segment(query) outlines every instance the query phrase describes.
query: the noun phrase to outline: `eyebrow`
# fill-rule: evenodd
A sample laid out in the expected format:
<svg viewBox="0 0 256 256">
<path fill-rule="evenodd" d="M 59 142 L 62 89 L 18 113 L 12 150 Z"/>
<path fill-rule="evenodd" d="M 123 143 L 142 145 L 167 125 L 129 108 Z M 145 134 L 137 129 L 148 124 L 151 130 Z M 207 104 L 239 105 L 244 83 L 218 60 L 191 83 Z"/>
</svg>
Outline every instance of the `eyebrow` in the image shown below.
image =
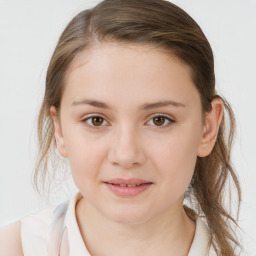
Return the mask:
<svg viewBox="0 0 256 256">
<path fill-rule="evenodd" d="M 161 107 L 167 106 L 182 107 L 187 107 L 182 103 L 181 103 L 171 100 L 164 100 L 166 101 L 161 101 L 153 103 L 147 103 L 143 104 L 140 108 L 142 110 L 148 110 Z M 82 99 L 84 100 L 74 101 L 72 104 L 72 106 L 85 105 L 90 105 L 99 108 L 107 109 L 111 109 L 111 107 L 107 104 L 103 102 L 98 101 L 93 99 Z"/>
</svg>

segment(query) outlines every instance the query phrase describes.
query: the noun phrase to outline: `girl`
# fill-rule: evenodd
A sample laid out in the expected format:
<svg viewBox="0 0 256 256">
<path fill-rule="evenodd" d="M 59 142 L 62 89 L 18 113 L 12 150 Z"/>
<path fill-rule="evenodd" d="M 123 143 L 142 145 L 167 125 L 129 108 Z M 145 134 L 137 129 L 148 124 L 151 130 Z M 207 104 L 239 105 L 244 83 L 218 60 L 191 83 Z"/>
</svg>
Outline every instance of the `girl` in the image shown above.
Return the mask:
<svg viewBox="0 0 256 256">
<path fill-rule="evenodd" d="M 45 179 L 50 157 L 56 148 L 61 156 L 68 159 L 74 181 L 79 191 L 71 200 L 60 205 L 26 217 L 1 231 L 0 244 L 2 255 L 90 255 L 94 256 L 137 255 L 203 256 L 208 255 L 238 255 L 239 243 L 234 232 L 236 221 L 224 207 L 224 189 L 229 178 L 233 181 L 240 201 L 240 186 L 230 161 L 230 153 L 234 128 L 233 112 L 228 103 L 216 93 L 215 84 L 213 54 L 208 41 L 200 28 L 190 16 L 172 3 L 161 0 L 105 0 L 93 8 L 79 13 L 68 25 L 62 34 L 52 57 L 47 71 L 45 95 L 39 115 L 38 126 L 40 153 L 35 173 L 35 182 Z M 225 109 L 230 119 L 230 131 L 226 140 L 224 113 Z"/>
</svg>

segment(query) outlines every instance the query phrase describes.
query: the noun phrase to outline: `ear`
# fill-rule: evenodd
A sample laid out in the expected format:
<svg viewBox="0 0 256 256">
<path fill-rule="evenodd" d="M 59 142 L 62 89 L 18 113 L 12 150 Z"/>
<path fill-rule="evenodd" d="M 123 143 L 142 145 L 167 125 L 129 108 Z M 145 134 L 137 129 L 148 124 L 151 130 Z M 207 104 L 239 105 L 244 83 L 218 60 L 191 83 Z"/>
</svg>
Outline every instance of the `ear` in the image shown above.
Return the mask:
<svg viewBox="0 0 256 256">
<path fill-rule="evenodd" d="M 212 102 L 212 110 L 206 114 L 205 119 L 205 124 L 203 130 L 203 132 L 198 150 L 198 154 L 196 154 L 200 157 L 204 157 L 210 154 L 215 144 L 217 137 L 219 129 L 219 127 L 223 117 L 224 108 L 224 104 L 221 98 L 214 98 Z"/>
<path fill-rule="evenodd" d="M 58 151 L 62 157 L 67 158 L 68 156 L 67 152 L 66 147 L 63 136 L 60 122 L 59 117 L 57 115 L 57 111 L 55 107 L 53 106 L 50 107 L 50 112 L 54 125 L 55 134 L 55 138 L 56 146 Z"/>
</svg>

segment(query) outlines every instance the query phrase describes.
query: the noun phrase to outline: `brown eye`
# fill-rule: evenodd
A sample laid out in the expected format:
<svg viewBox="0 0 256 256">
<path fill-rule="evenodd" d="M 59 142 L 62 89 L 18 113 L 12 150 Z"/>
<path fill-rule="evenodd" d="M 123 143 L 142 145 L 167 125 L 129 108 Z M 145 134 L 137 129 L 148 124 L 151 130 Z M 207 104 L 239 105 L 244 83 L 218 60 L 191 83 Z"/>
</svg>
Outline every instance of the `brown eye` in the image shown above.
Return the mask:
<svg viewBox="0 0 256 256">
<path fill-rule="evenodd" d="M 100 128 L 108 125 L 108 123 L 103 117 L 99 116 L 95 116 L 97 115 L 93 116 L 83 119 L 82 122 L 83 123 L 88 127 L 94 129 L 100 129 Z"/>
<path fill-rule="evenodd" d="M 169 117 L 167 116 L 162 115 L 158 115 L 153 117 L 152 117 L 148 123 L 149 124 L 152 126 L 158 127 L 161 128 L 165 128 L 169 126 L 174 123 L 175 123 L 175 121 Z"/>
<path fill-rule="evenodd" d="M 161 116 L 158 116 L 153 118 L 153 123 L 158 126 L 162 126 L 165 122 L 166 118 Z"/>
<path fill-rule="evenodd" d="M 96 117 L 92 117 L 91 120 L 92 124 L 95 126 L 99 126 L 103 124 L 104 119 L 99 116 L 94 116 Z"/>
</svg>

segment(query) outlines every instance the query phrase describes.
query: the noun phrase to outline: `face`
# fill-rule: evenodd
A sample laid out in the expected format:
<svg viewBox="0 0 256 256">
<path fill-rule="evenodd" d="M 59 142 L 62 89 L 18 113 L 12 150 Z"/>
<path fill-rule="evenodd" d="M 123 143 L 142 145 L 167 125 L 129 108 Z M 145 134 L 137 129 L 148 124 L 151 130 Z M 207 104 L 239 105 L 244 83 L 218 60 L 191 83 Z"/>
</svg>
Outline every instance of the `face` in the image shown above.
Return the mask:
<svg viewBox="0 0 256 256">
<path fill-rule="evenodd" d="M 158 216 L 182 209 L 184 193 L 191 180 L 200 146 L 203 130 L 200 96 L 191 79 L 190 69 L 176 58 L 152 46 L 144 45 L 119 45 L 111 43 L 105 43 L 79 55 L 74 61 L 68 74 L 61 103 L 60 118 L 55 124 L 58 150 L 65 157 L 69 159 L 73 178 L 79 190 L 88 204 L 104 217 L 121 223 L 141 223 Z M 117 194 L 110 189 L 109 181 L 117 178 L 128 179 L 141 179 L 150 185 L 139 185 L 144 187 L 141 192 L 133 195 Z M 129 191 L 135 188 L 121 188 L 119 184 L 117 189 Z"/>
</svg>

